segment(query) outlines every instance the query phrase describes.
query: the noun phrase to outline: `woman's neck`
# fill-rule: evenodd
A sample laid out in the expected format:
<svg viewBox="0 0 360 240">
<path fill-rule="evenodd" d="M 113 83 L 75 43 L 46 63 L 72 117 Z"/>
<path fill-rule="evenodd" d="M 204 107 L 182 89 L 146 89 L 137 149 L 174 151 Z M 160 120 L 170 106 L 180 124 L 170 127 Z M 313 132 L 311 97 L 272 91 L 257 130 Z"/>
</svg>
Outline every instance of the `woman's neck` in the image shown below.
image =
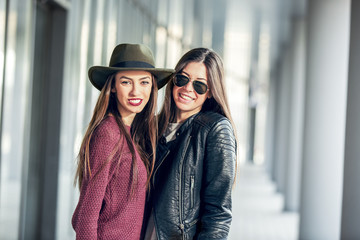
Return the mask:
<svg viewBox="0 0 360 240">
<path fill-rule="evenodd" d="M 127 126 L 131 126 L 132 123 L 134 119 L 135 115 L 129 115 L 125 117 L 122 117 L 122 119 L 123 123 Z"/>
<path fill-rule="evenodd" d="M 176 117 L 176 123 L 182 123 L 188 119 L 190 117 L 198 113 L 199 112 L 177 112 Z"/>
<path fill-rule="evenodd" d="M 125 117 L 121 117 L 121 119 L 125 126 L 131 127 L 131 125 L 134 119 L 135 115 L 133 116 L 129 115 Z M 109 116 L 113 116 L 113 117 L 115 116 L 111 113 L 109 113 Z"/>
</svg>

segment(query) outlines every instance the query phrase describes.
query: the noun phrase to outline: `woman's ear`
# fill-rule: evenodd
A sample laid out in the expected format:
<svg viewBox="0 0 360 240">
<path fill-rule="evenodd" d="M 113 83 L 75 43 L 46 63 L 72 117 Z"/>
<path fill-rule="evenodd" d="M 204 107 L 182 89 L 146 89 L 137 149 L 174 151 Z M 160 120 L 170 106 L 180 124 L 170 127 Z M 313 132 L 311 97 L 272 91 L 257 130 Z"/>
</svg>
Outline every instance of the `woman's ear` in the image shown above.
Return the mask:
<svg viewBox="0 0 360 240">
<path fill-rule="evenodd" d="M 207 99 L 208 97 L 208 99 L 212 98 L 212 94 L 210 90 L 208 93 Z"/>
<path fill-rule="evenodd" d="M 115 88 L 111 88 L 111 92 L 114 93 L 116 93 L 116 89 Z"/>
</svg>

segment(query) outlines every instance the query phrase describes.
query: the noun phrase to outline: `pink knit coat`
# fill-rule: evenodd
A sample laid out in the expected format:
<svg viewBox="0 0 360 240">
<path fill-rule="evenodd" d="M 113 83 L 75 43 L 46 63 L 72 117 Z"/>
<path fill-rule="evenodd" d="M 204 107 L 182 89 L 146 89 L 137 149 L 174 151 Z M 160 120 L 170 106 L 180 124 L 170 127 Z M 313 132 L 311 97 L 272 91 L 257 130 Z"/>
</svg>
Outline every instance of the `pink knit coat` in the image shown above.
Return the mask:
<svg viewBox="0 0 360 240">
<path fill-rule="evenodd" d="M 138 172 L 138 180 L 132 197 L 130 197 L 132 180 L 132 170 L 131 166 L 132 158 L 129 148 L 121 133 L 114 117 L 106 117 L 95 130 L 90 142 L 90 159 L 91 175 L 88 179 L 84 178 L 80 192 L 80 196 L 79 201 L 72 218 L 72 225 L 76 233 L 76 239 L 139 239 L 140 235 L 143 217 L 146 192 L 146 186 L 147 174 L 146 169 L 137 151 L 136 157 Z M 120 139 L 123 143 L 122 151 L 115 154 L 110 160 L 109 164 L 104 164 L 112 154 L 114 148 Z M 121 159 L 120 163 L 117 167 L 118 159 L 121 154 Z"/>
</svg>

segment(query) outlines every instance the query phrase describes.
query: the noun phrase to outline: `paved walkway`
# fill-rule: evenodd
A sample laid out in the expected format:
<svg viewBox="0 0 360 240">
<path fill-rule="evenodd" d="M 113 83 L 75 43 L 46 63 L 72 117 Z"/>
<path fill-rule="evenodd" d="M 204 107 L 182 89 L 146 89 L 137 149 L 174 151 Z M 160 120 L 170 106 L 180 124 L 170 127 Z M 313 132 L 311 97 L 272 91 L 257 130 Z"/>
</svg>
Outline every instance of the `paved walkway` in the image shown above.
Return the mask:
<svg viewBox="0 0 360 240">
<path fill-rule="evenodd" d="M 297 239 L 298 231 L 298 213 L 287 213 L 282 211 L 283 205 L 283 198 L 281 194 L 276 193 L 274 184 L 270 181 L 266 173 L 262 167 L 248 164 L 240 165 L 240 173 L 233 194 L 233 220 L 229 236 L 229 240 L 293 240 Z"/>
</svg>

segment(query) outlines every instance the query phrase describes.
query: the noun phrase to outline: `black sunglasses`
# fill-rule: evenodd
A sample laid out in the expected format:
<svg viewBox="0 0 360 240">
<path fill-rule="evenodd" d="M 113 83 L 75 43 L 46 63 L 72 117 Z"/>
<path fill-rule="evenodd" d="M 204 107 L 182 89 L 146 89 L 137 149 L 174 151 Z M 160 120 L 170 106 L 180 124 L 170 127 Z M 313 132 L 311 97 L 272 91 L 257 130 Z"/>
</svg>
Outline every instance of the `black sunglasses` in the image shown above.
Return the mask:
<svg viewBox="0 0 360 240">
<path fill-rule="evenodd" d="M 192 83 L 193 83 L 193 87 L 196 92 L 201 95 L 206 93 L 208 89 L 208 87 L 204 82 L 197 80 L 193 80 Z M 186 85 L 190 80 L 187 76 L 180 74 L 176 74 L 174 78 L 173 79 L 174 84 L 179 87 L 182 87 Z"/>
</svg>

